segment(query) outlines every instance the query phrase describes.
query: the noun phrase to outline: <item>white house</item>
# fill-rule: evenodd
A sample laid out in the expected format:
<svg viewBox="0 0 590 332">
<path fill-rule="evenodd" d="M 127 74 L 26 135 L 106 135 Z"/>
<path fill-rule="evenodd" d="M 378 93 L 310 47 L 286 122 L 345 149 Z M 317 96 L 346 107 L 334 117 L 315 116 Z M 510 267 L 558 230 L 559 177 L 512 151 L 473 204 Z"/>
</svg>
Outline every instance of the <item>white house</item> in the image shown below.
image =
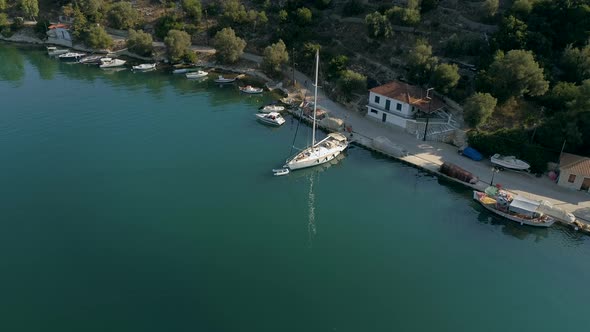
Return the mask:
<svg viewBox="0 0 590 332">
<path fill-rule="evenodd" d="M 567 153 L 563 153 L 560 159 L 560 166 L 559 164 L 560 173 L 558 183 L 560 185 L 572 189 L 586 191 L 590 192 L 590 158 L 575 155 Z"/>
<path fill-rule="evenodd" d="M 425 114 L 431 114 L 440 110 L 446 105 L 442 100 L 435 96 L 431 90 L 428 96 L 428 91 L 418 86 L 411 85 L 400 82 L 394 81 L 369 90 L 369 102 L 367 106 L 368 111 L 368 115 L 378 119 L 383 122 L 393 124 L 405 128 L 407 127 L 408 122 L 415 122 L 418 112 Z"/>
</svg>

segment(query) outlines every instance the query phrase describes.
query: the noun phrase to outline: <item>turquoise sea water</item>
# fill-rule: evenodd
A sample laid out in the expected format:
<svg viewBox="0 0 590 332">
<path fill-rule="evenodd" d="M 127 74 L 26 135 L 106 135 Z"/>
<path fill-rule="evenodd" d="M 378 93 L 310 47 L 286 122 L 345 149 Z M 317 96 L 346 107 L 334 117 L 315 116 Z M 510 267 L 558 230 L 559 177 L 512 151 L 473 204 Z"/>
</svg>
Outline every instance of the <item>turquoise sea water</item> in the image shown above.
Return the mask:
<svg viewBox="0 0 590 332">
<path fill-rule="evenodd" d="M 42 50 L 0 43 L 0 331 L 294 331 L 587 331 L 590 305 L 590 238 L 561 227 L 534 230 L 495 218 L 470 199 L 470 191 L 400 163 L 353 146 L 339 162 L 327 167 L 299 171 L 277 179 L 269 172 L 287 158 L 297 123 L 289 118 L 282 128 L 270 128 L 255 122 L 253 113 L 272 96 L 240 96 L 236 86 L 219 87 L 207 82 L 193 82 L 164 73 L 105 72 L 93 67 L 63 64 L 48 58 Z M 302 126 L 298 146 L 304 145 L 309 128 Z"/>
</svg>

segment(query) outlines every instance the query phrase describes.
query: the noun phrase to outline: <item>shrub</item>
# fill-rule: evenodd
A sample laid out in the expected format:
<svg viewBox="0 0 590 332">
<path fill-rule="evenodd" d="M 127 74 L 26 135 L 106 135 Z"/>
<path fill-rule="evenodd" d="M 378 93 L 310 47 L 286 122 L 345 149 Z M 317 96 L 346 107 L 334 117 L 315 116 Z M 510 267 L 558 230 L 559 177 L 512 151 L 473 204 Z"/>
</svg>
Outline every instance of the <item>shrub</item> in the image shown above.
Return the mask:
<svg viewBox="0 0 590 332">
<path fill-rule="evenodd" d="M 486 122 L 492 114 L 495 108 L 498 100 L 488 93 L 479 93 L 479 92 L 467 98 L 464 104 L 464 119 L 466 123 L 472 127 L 478 127 Z"/>
<path fill-rule="evenodd" d="M 117 29 L 122 29 L 126 30 L 134 27 L 139 24 L 140 18 L 139 14 L 135 8 L 128 2 L 118 2 L 112 5 L 108 13 L 108 18 L 113 27 Z"/>
<path fill-rule="evenodd" d="M 288 62 L 289 56 L 287 51 L 286 46 L 282 40 L 280 40 L 276 43 L 266 47 L 264 51 L 263 63 L 262 63 L 264 70 L 272 76 L 278 75 L 281 71 L 282 66 Z"/>
<path fill-rule="evenodd" d="M 198 23 L 201 19 L 202 13 L 202 8 L 200 0 L 182 0 L 182 7 L 183 9 L 187 14 L 189 16 L 196 20 Z"/>
<path fill-rule="evenodd" d="M 161 17 L 157 22 L 155 26 L 155 35 L 160 39 L 164 39 L 167 35 L 170 30 L 182 30 L 184 24 L 180 20 L 180 19 L 173 15 L 167 15 Z"/>
<path fill-rule="evenodd" d="M 351 70 L 345 70 L 341 72 L 341 73 L 339 78 L 337 82 L 337 87 L 346 97 L 348 101 L 354 92 L 365 92 L 367 84 L 367 80 L 366 76 Z"/>
<path fill-rule="evenodd" d="M 96 49 L 105 49 L 109 48 L 113 45 L 113 41 L 109 34 L 105 30 L 102 26 L 96 25 L 93 24 L 85 30 L 85 44 L 91 48 Z"/>
<path fill-rule="evenodd" d="M 127 46 L 131 52 L 135 53 L 142 56 L 151 56 L 153 49 L 153 41 L 152 36 L 148 33 L 146 33 L 141 30 L 137 31 L 133 30 L 129 30 L 129 36 L 127 42 Z"/>
<path fill-rule="evenodd" d="M 215 35 L 213 42 L 213 44 L 217 52 L 216 53 L 217 58 L 222 62 L 227 63 L 233 63 L 237 62 L 240 57 L 243 53 L 246 43 L 244 40 L 236 36 L 234 30 L 230 28 L 224 28 Z"/>
<path fill-rule="evenodd" d="M 167 48 L 168 55 L 171 62 L 179 62 L 185 60 L 193 63 L 196 57 L 194 53 L 191 49 L 191 38 L 189 34 L 183 31 L 175 30 L 170 30 L 164 41 Z"/>
</svg>

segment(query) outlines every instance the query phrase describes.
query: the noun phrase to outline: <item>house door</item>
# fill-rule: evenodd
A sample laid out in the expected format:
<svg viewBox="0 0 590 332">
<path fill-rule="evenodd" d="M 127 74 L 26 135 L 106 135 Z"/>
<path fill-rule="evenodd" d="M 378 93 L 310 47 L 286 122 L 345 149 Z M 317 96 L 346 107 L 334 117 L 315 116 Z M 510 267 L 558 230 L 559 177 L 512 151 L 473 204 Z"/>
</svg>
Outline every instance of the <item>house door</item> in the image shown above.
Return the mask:
<svg viewBox="0 0 590 332">
<path fill-rule="evenodd" d="M 386 119 L 387 115 L 388 114 L 384 113 L 382 115 L 382 122 L 386 122 Z"/>
<path fill-rule="evenodd" d="M 589 191 L 590 187 L 590 178 L 584 178 L 584 180 L 582 184 L 580 189 L 585 191 Z"/>
</svg>

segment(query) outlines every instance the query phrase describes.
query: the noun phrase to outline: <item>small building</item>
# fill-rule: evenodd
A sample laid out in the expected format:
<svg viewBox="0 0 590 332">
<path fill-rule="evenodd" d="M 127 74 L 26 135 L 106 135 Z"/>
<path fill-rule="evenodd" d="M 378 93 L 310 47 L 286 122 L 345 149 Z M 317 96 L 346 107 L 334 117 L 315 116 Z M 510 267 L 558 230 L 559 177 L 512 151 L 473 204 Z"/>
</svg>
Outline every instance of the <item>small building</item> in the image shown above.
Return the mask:
<svg viewBox="0 0 590 332">
<path fill-rule="evenodd" d="M 46 33 L 48 37 L 47 43 L 66 46 L 71 48 L 72 44 L 72 38 L 69 29 L 70 28 L 68 24 L 64 24 L 60 23 L 61 24 L 54 24 L 49 26 Z"/>
<path fill-rule="evenodd" d="M 567 153 L 562 153 L 559 166 L 560 172 L 558 183 L 560 185 L 572 189 L 590 192 L 590 158 Z"/>
<path fill-rule="evenodd" d="M 415 123 L 417 118 L 422 117 L 430 116 L 436 113 L 447 114 L 442 111 L 445 106 L 444 101 L 438 97 L 434 95 L 433 91 L 429 91 L 420 87 L 397 81 L 393 81 L 383 85 L 373 88 L 369 90 L 369 102 L 367 106 L 369 116 L 379 119 L 383 122 L 406 128 L 409 122 Z"/>
</svg>

